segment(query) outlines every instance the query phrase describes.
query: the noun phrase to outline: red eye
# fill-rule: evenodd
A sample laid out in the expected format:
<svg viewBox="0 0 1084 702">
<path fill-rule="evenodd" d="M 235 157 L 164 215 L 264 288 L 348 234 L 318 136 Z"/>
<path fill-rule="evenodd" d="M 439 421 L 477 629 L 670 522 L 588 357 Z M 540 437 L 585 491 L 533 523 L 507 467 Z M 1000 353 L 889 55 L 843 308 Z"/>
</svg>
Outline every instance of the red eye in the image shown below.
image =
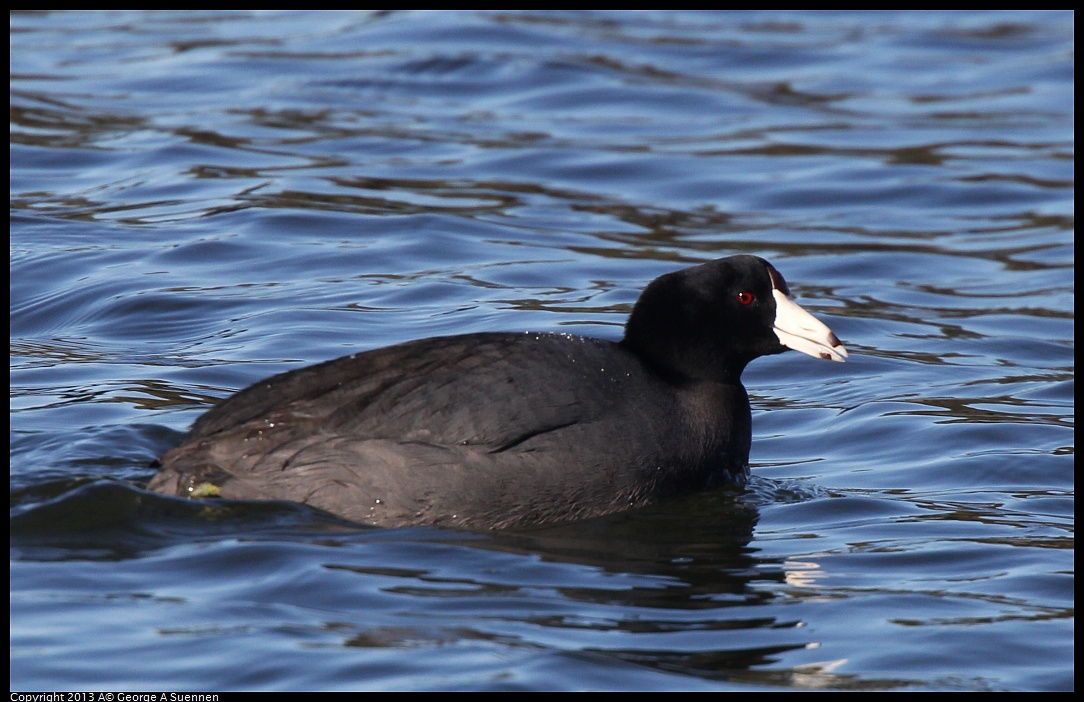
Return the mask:
<svg viewBox="0 0 1084 702">
<path fill-rule="evenodd" d="M 745 305 L 751 304 L 755 299 L 755 295 L 752 293 L 747 291 L 743 291 L 738 293 L 737 298 L 740 304 Z"/>
</svg>

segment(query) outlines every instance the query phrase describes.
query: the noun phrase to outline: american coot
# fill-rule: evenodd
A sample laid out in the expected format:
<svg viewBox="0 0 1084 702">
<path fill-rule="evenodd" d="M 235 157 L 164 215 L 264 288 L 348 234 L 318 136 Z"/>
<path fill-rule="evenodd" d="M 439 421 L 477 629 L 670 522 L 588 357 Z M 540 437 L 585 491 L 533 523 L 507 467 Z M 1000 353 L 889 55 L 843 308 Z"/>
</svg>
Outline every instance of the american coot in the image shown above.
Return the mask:
<svg viewBox="0 0 1084 702">
<path fill-rule="evenodd" d="M 634 306 L 620 343 L 556 333 L 479 333 L 421 340 L 352 355 L 271 377 L 233 395 L 198 419 L 181 445 L 165 454 L 149 489 L 170 495 L 289 500 L 305 503 L 359 523 L 388 526 L 432 524 L 473 528 L 499 528 L 565 521 L 608 514 L 746 477 L 751 438 L 750 406 L 739 376 L 751 359 L 792 349 L 820 358 L 843 362 L 848 353 L 830 329 L 790 300 L 784 277 L 764 259 L 742 254 L 668 274 L 650 283 Z"/>
</svg>

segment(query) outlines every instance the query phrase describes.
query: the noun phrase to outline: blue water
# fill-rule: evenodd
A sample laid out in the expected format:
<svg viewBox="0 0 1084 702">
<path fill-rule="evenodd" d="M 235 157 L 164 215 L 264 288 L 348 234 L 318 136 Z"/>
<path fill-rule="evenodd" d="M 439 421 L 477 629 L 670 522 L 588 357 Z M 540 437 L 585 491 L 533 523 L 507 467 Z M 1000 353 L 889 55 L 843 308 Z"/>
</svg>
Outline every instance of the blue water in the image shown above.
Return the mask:
<svg viewBox="0 0 1084 702">
<path fill-rule="evenodd" d="M 1069 12 L 14 12 L 10 17 L 11 690 L 595 690 L 1070 690 L 1074 688 L 1074 15 Z M 158 457 L 215 401 L 269 374 L 417 337 L 489 330 L 570 331 L 615 339 L 637 293 L 657 274 L 737 252 L 763 255 L 784 273 L 798 301 L 833 327 L 852 354 L 844 365 L 789 354 L 757 360 L 745 373 L 754 411 L 752 483 L 606 519 L 516 532 L 357 528 L 296 504 L 169 500 L 143 491 Z"/>
</svg>

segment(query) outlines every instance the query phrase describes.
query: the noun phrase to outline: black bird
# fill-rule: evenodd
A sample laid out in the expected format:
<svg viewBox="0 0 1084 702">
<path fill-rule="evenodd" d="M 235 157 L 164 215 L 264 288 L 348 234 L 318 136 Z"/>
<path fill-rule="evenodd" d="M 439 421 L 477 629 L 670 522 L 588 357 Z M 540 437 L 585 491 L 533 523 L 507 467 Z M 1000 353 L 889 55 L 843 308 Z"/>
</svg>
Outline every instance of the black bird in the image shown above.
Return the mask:
<svg viewBox="0 0 1084 702">
<path fill-rule="evenodd" d="M 620 342 L 556 333 L 481 333 L 425 339 L 352 355 L 271 377 L 233 395 L 198 419 L 180 446 L 164 454 L 149 489 L 177 496 L 288 500 L 305 503 L 358 523 L 392 527 L 425 524 L 487 529 L 568 521 L 612 513 L 746 478 L 751 437 L 750 406 L 740 375 L 750 360 L 791 348 L 821 359 L 843 361 L 848 353 L 831 330 L 791 300 L 783 276 L 764 259 L 742 254 L 664 275 L 650 283 L 635 304 Z"/>
</svg>

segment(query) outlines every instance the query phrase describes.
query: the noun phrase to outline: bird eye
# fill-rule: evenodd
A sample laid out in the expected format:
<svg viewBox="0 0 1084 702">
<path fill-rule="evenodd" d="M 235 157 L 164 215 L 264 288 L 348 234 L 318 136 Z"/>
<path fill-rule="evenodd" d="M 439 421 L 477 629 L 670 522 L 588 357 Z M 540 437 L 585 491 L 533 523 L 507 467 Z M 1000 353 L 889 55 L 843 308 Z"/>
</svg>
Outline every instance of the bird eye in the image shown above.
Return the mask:
<svg viewBox="0 0 1084 702">
<path fill-rule="evenodd" d="M 740 304 L 745 305 L 751 304 L 755 299 L 755 295 L 748 291 L 743 291 L 738 293 L 737 298 Z"/>
</svg>

